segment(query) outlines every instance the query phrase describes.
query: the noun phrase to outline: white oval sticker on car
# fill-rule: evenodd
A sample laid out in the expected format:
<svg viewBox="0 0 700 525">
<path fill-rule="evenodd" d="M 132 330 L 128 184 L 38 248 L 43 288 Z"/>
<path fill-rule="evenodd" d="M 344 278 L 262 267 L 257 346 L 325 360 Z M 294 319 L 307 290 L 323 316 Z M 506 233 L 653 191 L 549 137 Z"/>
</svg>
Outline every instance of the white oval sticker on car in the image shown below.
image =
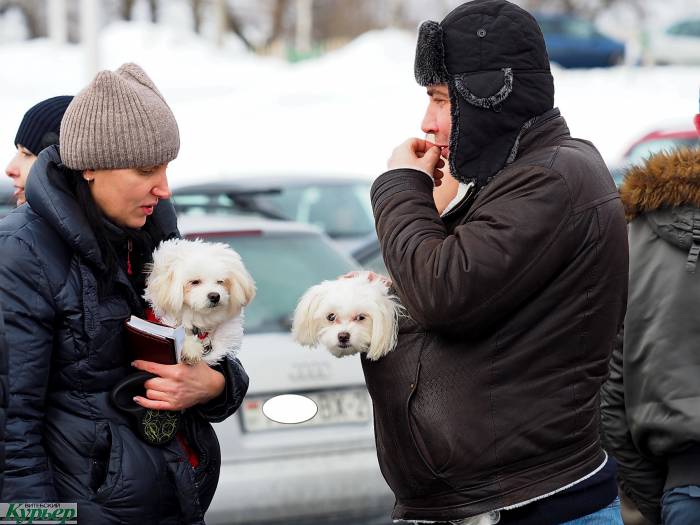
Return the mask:
<svg viewBox="0 0 700 525">
<path fill-rule="evenodd" d="M 263 414 L 269 419 L 275 422 L 287 424 L 292 424 L 301 423 L 310 420 L 316 415 L 318 408 L 315 402 L 311 399 L 305 396 L 294 394 L 286 394 L 273 397 L 267 400 L 262 407 Z"/>
</svg>

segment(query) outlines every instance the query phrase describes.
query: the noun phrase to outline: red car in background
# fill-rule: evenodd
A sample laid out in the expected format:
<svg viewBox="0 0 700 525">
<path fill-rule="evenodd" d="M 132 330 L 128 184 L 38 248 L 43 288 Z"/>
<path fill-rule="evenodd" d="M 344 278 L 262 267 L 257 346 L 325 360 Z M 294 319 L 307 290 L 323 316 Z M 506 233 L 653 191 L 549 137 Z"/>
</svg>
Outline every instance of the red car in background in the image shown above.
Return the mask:
<svg viewBox="0 0 700 525">
<path fill-rule="evenodd" d="M 624 153 L 621 161 L 611 168 L 611 173 L 617 185 L 621 184 L 625 173 L 630 167 L 641 164 L 650 156 L 661 151 L 671 151 L 682 148 L 700 147 L 700 137 L 697 130 L 691 127 L 690 123 L 686 126 L 680 126 L 654 130 L 646 134 L 631 144 Z"/>
</svg>

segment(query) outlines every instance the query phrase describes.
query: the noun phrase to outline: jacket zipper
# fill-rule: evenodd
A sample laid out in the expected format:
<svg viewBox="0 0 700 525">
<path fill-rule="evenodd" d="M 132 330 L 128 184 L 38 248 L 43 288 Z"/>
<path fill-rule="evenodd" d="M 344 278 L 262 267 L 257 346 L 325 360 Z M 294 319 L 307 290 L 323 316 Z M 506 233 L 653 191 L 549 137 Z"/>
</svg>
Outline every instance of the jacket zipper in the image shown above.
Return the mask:
<svg viewBox="0 0 700 525">
<path fill-rule="evenodd" d="M 133 243 L 132 239 L 128 239 L 127 242 L 127 274 L 130 276 L 134 275 L 133 274 L 130 256 L 133 249 Z"/>
</svg>

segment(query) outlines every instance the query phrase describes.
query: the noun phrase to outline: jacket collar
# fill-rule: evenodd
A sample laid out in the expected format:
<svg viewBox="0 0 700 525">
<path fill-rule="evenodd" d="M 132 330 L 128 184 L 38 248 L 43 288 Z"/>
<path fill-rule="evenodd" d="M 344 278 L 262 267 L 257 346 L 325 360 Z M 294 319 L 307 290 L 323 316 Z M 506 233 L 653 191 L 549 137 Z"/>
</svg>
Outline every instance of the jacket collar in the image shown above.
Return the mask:
<svg viewBox="0 0 700 525">
<path fill-rule="evenodd" d="M 555 143 L 558 139 L 570 136 L 570 132 L 565 120 L 562 116 L 558 108 L 554 108 L 526 122 L 521 129 L 514 143 L 506 165 L 510 164 L 528 152 L 539 143 L 543 143 L 550 144 Z"/>
<path fill-rule="evenodd" d="M 700 149 L 695 149 L 683 149 L 668 153 L 663 152 L 650 157 L 643 165 L 632 167 L 627 173 L 620 189 L 621 199 L 624 207 L 627 220 L 630 221 L 639 215 L 664 208 L 688 205 L 700 208 Z"/>
</svg>

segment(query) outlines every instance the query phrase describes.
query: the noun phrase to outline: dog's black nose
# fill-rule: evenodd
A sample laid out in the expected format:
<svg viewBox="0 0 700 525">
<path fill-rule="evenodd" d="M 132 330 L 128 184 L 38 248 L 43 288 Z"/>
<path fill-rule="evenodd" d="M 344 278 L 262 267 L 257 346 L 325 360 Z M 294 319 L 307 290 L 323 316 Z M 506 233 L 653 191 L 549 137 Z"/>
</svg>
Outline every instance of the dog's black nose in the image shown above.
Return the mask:
<svg viewBox="0 0 700 525">
<path fill-rule="evenodd" d="M 350 339 L 350 334 L 347 332 L 339 332 L 338 335 L 338 339 L 340 343 L 348 343 Z"/>
<path fill-rule="evenodd" d="M 212 292 L 207 295 L 207 296 L 210 302 L 214 304 L 216 304 L 219 302 L 220 298 L 220 294 L 215 292 Z"/>
</svg>

